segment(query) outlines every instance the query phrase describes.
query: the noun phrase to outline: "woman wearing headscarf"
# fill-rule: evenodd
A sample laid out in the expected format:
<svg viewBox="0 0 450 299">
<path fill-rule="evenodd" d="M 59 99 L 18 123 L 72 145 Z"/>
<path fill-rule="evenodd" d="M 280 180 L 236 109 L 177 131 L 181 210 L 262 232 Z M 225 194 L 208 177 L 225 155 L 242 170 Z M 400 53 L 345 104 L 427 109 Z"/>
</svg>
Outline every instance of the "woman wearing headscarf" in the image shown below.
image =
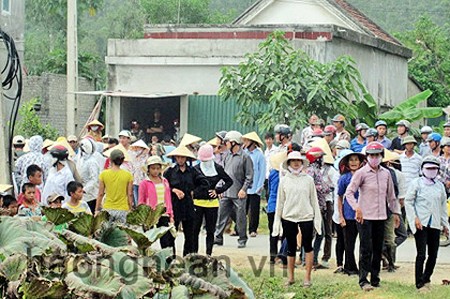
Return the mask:
<svg viewBox="0 0 450 299">
<path fill-rule="evenodd" d="M 47 162 L 42 153 L 43 143 L 43 138 L 38 135 L 30 137 L 29 144 L 30 152 L 21 156 L 21 157 L 17 159 L 15 166 L 15 175 L 17 186 L 20 188 L 24 183 L 28 182 L 26 171 L 29 166 L 33 164 L 37 165 L 42 169 L 44 185 L 48 176 L 49 166 Z"/>
<path fill-rule="evenodd" d="M 175 165 L 165 171 L 164 176 L 168 181 L 170 185 L 172 198 L 172 202 L 174 214 L 175 227 L 178 228 L 180 224 L 182 224 L 184 236 L 185 237 L 183 251 L 183 256 L 194 252 L 194 215 L 195 213 L 193 199 L 193 195 L 199 192 L 198 190 L 209 190 L 209 183 L 203 174 L 192 166 L 192 160 L 196 159 L 195 155 L 184 146 L 179 146 L 179 147 L 166 156 L 173 157 L 175 161 Z"/>
<path fill-rule="evenodd" d="M 96 199 L 98 192 L 99 186 L 99 182 L 98 178 L 100 173 L 101 168 L 95 155 L 96 149 L 96 145 L 94 141 L 90 138 L 83 138 L 80 143 L 80 155 L 77 164 L 77 168 L 79 172 L 82 179 L 83 188 L 85 193 L 83 198 L 88 204 L 91 211 L 95 211 Z"/>
<path fill-rule="evenodd" d="M 205 189 L 198 189 L 194 194 L 194 206 L 195 212 L 193 250 L 196 254 L 198 251 L 198 241 L 199 235 L 203 221 L 205 218 L 206 232 L 206 254 L 211 256 L 214 240 L 214 233 L 218 215 L 219 201 L 219 196 L 228 189 L 230 188 L 233 182 L 230 176 L 225 172 L 224 168 L 214 161 L 214 148 L 209 144 L 204 144 L 199 148 L 198 155 L 199 164 L 197 164 L 194 168 L 205 176 L 209 184 L 209 188 Z M 218 185 L 223 180 L 223 184 Z"/>
<path fill-rule="evenodd" d="M 135 208 L 138 204 L 139 192 L 139 186 L 141 182 L 145 179 L 145 173 L 141 170 L 146 164 L 146 162 L 149 156 L 149 152 L 150 148 L 147 145 L 143 140 L 138 140 L 131 145 L 129 151 L 131 159 L 130 164 L 130 169 L 133 176 L 133 190 L 134 204 Z"/>
</svg>

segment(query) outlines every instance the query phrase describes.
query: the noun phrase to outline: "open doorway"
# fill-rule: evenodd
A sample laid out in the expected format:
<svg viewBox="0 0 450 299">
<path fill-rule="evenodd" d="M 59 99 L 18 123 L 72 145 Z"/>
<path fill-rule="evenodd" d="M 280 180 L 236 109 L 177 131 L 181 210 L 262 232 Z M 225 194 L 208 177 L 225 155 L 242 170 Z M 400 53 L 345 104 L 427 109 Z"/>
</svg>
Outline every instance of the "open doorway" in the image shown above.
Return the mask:
<svg viewBox="0 0 450 299">
<path fill-rule="evenodd" d="M 161 141 L 166 135 L 173 139 L 179 127 L 180 111 L 180 97 L 148 98 L 133 98 L 121 97 L 121 127 L 130 130 L 132 121 L 135 120 L 139 123 L 140 127 L 144 132 L 144 141 L 150 143 L 152 139 L 156 137 Z M 155 133 L 147 132 L 147 129 L 155 124 L 154 120 L 156 111 L 159 111 L 160 119 L 158 123 L 163 127 L 163 133 Z"/>
</svg>

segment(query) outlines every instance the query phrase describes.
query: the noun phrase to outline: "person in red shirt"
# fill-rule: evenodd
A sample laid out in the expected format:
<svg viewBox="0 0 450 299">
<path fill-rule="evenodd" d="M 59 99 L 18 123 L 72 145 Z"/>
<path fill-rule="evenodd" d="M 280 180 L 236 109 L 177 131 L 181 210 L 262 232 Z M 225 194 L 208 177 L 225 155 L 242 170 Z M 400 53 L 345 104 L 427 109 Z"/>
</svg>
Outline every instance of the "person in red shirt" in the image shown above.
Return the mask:
<svg viewBox="0 0 450 299">
<path fill-rule="evenodd" d="M 37 165 L 33 164 L 27 168 L 26 172 L 29 183 L 33 184 L 35 187 L 35 198 L 34 198 L 37 203 L 41 203 L 41 192 L 38 186 L 39 186 L 43 183 L 42 178 L 43 173 L 42 169 Z M 17 202 L 19 205 L 23 204 L 24 199 L 24 195 L 23 192 L 18 195 Z"/>
</svg>

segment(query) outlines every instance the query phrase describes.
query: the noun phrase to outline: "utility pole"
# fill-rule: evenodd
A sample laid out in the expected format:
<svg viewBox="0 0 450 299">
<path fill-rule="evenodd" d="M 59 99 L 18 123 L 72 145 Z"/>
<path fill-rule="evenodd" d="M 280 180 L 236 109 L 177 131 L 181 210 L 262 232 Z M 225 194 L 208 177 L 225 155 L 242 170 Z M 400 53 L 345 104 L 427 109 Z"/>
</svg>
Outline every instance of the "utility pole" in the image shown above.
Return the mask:
<svg viewBox="0 0 450 299">
<path fill-rule="evenodd" d="M 75 92 L 78 90 L 78 61 L 77 38 L 77 0 L 68 0 L 67 3 L 67 100 L 66 104 L 67 110 L 67 116 L 66 135 L 72 135 L 76 133 L 76 124 L 75 122 L 77 114 L 77 101 Z"/>
<path fill-rule="evenodd" d="M 9 136 L 9 131 L 7 127 L 7 118 L 5 114 L 5 105 L 3 97 L 3 89 L 0 83 L 0 161 L 2 161 L 0 167 L 0 182 L 9 184 L 10 180 L 9 157 L 8 152 L 10 149 L 8 145 Z M 0 78 L 0 82 L 3 80 Z"/>
</svg>

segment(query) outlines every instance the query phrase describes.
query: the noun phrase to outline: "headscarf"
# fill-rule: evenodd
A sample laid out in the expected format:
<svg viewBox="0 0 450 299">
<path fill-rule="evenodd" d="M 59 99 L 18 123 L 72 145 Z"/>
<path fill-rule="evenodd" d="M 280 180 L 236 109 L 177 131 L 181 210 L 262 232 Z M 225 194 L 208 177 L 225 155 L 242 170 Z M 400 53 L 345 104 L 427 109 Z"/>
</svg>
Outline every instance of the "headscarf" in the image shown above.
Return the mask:
<svg viewBox="0 0 450 299">
<path fill-rule="evenodd" d="M 203 174 L 207 177 L 213 177 L 218 175 L 217 171 L 214 164 L 214 160 L 210 160 L 208 161 L 201 161 L 200 164 L 200 168 Z"/>
</svg>

